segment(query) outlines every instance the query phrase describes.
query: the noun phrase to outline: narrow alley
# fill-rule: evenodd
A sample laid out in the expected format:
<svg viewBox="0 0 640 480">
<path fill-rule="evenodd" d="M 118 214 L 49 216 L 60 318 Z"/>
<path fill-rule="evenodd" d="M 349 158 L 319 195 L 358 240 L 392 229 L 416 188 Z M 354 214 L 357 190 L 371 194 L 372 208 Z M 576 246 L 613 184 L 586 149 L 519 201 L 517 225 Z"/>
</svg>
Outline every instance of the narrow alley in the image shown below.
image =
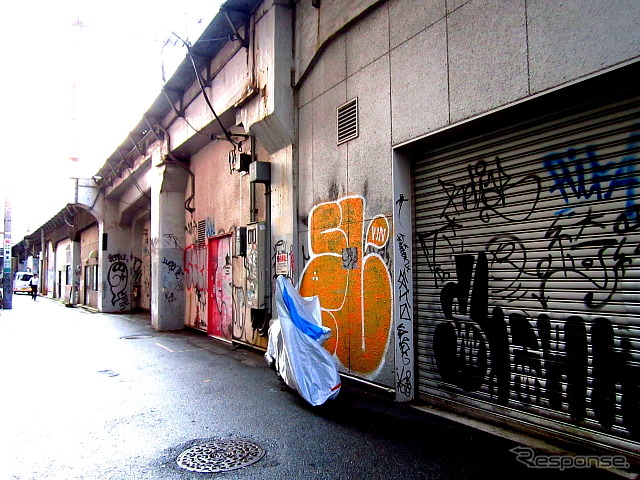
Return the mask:
<svg viewBox="0 0 640 480">
<path fill-rule="evenodd" d="M 162 333 L 153 330 L 144 316 L 94 313 L 40 297 L 35 302 L 25 295 L 14 295 L 13 309 L 0 312 L 0 380 L 2 387 L 0 418 L 0 478 L 13 480 L 86 479 L 98 480 L 189 479 L 217 478 L 234 479 L 464 479 L 585 478 L 585 469 L 547 470 L 527 469 L 511 451 L 518 444 L 424 413 L 351 382 L 345 383 L 338 399 L 315 409 L 282 384 L 268 367 L 261 352 L 225 344 L 193 330 Z M 221 473 L 195 473 L 178 466 L 176 460 L 182 452 L 197 444 L 219 440 L 247 441 L 264 449 L 264 456 L 250 466 Z M 618 478 L 600 471 L 588 470 L 589 478 Z"/>
</svg>

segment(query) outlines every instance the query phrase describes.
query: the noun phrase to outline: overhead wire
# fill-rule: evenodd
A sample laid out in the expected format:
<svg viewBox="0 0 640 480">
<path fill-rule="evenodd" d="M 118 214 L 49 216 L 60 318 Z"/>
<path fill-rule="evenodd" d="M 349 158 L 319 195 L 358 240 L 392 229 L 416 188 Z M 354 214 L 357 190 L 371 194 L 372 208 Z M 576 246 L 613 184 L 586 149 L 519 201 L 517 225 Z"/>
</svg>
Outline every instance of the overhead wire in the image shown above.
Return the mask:
<svg viewBox="0 0 640 480">
<path fill-rule="evenodd" d="M 205 136 L 210 137 L 209 135 L 203 132 L 195 127 L 188 121 L 187 117 L 176 108 L 168 94 L 163 87 L 162 91 L 177 117 L 182 118 L 187 125 L 196 133 Z"/>
<path fill-rule="evenodd" d="M 191 45 L 189 41 L 184 39 L 172 31 L 170 36 L 163 45 L 163 49 L 171 43 L 171 38 L 174 37 L 178 40 L 186 47 L 188 56 L 192 66 L 202 94 L 208 107 L 219 125 L 227 141 L 231 143 L 234 147 L 233 152 L 237 150 L 241 152 L 244 141 L 239 142 L 233 139 L 233 135 L 224 125 L 215 111 L 207 93 L 204 81 L 197 67 Z M 191 193 L 185 202 L 184 208 L 192 214 L 196 210 L 193 206 L 195 195 L 195 176 L 192 171 L 176 158 L 171 153 L 170 137 L 168 132 L 162 125 L 153 125 L 153 129 L 157 129 L 163 133 L 166 141 L 167 157 L 174 163 L 187 171 L 191 179 Z M 197 133 L 213 138 L 193 126 L 188 120 L 185 115 L 178 111 L 178 110 L 169 96 L 165 88 L 162 90 L 175 113 L 179 118 L 183 118 L 187 125 Z M 206 42 L 228 40 L 235 41 L 236 35 L 227 35 L 229 36 L 199 41 Z M 162 81 L 166 84 L 164 65 L 162 63 Z M 136 185 L 140 189 L 136 181 Z"/>
<path fill-rule="evenodd" d="M 242 144 L 234 140 L 230 131 L 226 129 L 221 120 L 215 111 L 206 92 L 206 87 L 196 64 L 191 45 L 188 41 L 183 39 L 174 32 L 170 32 L 185 46 L 197 80 L 202 94 L 208 107 L 222 130 L 227 140 L 233 145 L 241 150 Z"/>
</svg>

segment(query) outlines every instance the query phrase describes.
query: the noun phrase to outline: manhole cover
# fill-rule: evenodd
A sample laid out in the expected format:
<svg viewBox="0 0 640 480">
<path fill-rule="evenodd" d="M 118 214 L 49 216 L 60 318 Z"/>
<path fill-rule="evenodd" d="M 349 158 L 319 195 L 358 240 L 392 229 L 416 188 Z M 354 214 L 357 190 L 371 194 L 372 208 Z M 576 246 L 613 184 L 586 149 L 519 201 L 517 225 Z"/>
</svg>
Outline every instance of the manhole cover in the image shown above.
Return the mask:
<svg viewBox="0 0 640 480">
<path fill-rule="evenodd" d="M 242 440 L 220 440 L 209 442 L 191 447 L 180 454 L 177 459 L 178 465 L 184 469 L 195 472 L 212 473 L 229 471 L 245 467 L 254 463 L 261 459 L 265 455 L 265 450 L 257 444 Z"/>
<path fill-rule="evenodd" d="M 139 335 L 131 335 L 120 337 L 122 339 L 144 339 L 153 338 L 153 335 L 141 334 L 137 334 Z"/>
</svg>

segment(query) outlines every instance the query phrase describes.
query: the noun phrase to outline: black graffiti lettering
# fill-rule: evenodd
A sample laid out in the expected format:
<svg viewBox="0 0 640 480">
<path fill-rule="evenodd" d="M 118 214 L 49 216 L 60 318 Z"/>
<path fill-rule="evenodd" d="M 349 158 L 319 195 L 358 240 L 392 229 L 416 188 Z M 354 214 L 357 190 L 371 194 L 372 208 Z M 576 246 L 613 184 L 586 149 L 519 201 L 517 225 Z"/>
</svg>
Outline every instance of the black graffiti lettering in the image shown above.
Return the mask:
<svg viewBox="0 0 640 480">
<path fill-rule="evenodd" d="M 404 203 L 409 201 L 409 199 L 405 197 L 403 193 L 400 193 L 398 198 L 399 199 L 395 201 L 395 204 L 398 205 L 398 215 L 400 215 L 402 208 L 402 207 Z"/>
<path fill-rule="evenodd" d="M 127 264 L 123 261 L 114 261 L 109 268 L 107 275 L 107 280 L 112 296 L 111 302 L 114 307 L 117 303 L 122 311 L 127 307 L 129 301 L 127 292 L 128 278 L 128 269 Z"/>
<path fill-rule="evenodd" d="M 527 271 L 527 253 L 526 248 L 522 241 L 515 235 L 502 235 L 491 239 L 486 248 L 488 256 L 491 273 L 491 292 L 493 296 L 499 296 L 504 300 L 510 303 L 528 296 L 529 290 L 525 285 L 523 277 L 527 276 L 536 277 Z M 504 279 L 500 276 L 504 275 Z M 517 272 L 514 277 L 514 272 Z"/>
<path fill-rule="evenodd" d="M 596 238 L 583 240 L 585 234 L 596 234 L 605 230 L 605 225 L 597 220 L 602 216 L 588 211 L 584 217 L 575 222 L 564 225 L 559 223 L 568 217 L 556 218 L 546 232 L 544 237 L 550 239 L 548 246 L 549 254 L 537 262 L 536 276 L 541 279 L 538 295 L 534 295 L 545 308 L 548 302 L 547 284 L 557 276 L 566 278 L 570 275 L 584 279 L 591 283 L 593 290 L 586 292 L 583 299 L 586 306 L 593 309 L 599 309 L 605 306 L 617 291 L 620 282 L 626 273 L 627 266 L 633 265 L 633 257 L 624 251 L 626 243 L 626 236 L 619 239 L 611 238 Z"/>
<path fill-rule="evenodd" d="M 141 286 L 142 280 L 142 260 L 137 257 L 133 257 L 133 264 L 132 268 L 133 278 L 133 287 L 137 287 Z"/>
<path fill-rule="evenodd" d="M 184 274 L 184 272 L 181 266 L 178 265 L 175 261 L 171 260 L 169 260 L 165 257 L 164 259 L 163 257 L 162 264 L 163 264 L 167 266 L 169 271 L 170 272 L 175 274 L 176 278 L 181 278 Z"/>
<path fill-rule="evenodd" d="M 509 379 L 510 362 L 509 357 L 509 345 L 506 324 L 502 310 L 496 307 L 489 318 L 489 303 L 488 299 L 489 285 L 488 281 L 489 275 L 487 258 L 485 252 L 480 252 L 477 257 L 473 287 L 471 295 L 470 316 L 485 334 L 490 348 L 491 369 L 490 382 L 490 389 L 493 395 L 497 395 L 499 404 L 504 404 L 508 402 L 510 386 Z"/>
<path fill-rule="evenodd" d="M 487 368 L 487 342 L 489 346 L 489 356 L 491 363 L 489 386 L 492 397 L 497 397 L 499 404 L 506 404 L 509 398 L 510 384 L 510 374 L 509 345 L 506 324 L 502 310 L 496 307 L 490 317 L 488 311 L 488 264 L 485 252 L 480 252 L 477 257 L 474 276 L 473 272 L 473 257 L 469 255 L 459 255 L 455 257 L 458 283 L 449 283 L 441 290 L 441 305 L 445 318 L 454 319 L 455 326 L 449 322 L 438 325 L 434 332 L 434 351 L 437 367 L 443 379 L 468 391 L 478 390 L 483 382 Z M 467 310 L 467 293 L 473 274 L 473 282 L 469 310 L 470 323 L 455 319 L 452 306 L 454 298 L 458 300 L 458 309 L 461 315 L 465 315 Z"/>
<path fill-rule="evenodd" d="M 456 234 L 456 228 L 460 228 L 463 226 L 455 220 L 445 216 L 447 223 L 442 227 L 424 234 L 420 232 L 416 233 L 419 241 L 422 252 L 427 262 L 427 265 L 434 277 L 436 288 L 450 278 L 450 273 L 445 271 L 436 260 L 436 251 L 438 247 L 438 242 L 442 241 L 447 243 L 442 248 L 446 249 L 454 255 L 456 254 L 456 250 L 448 236 L 442 232 L 452 230 L 454 238 Z M 432 237 L 430 250 L 426 240 Z"/>
<path fill-rule="evenodd" d="M 632 438 L 636 440 L 640 439 L 640 368 L 634 360 L 632 355 L 633 347 L 629 338 L 623 338 L 620 343 L 621 345 L 620 359 L 615 368 L 620 372 L 618 376 L 622 394 L 621 409 L 624 426 L 630 434 Z"/>
<path fill-rule="evenodd" d="M 409 331 L 405 328 L 403 324 L 399 324 L 396 330 L 396 334 L 398 338 L 398 346 L 401 354 L 403 365 L 409 365 L 410 361 L 410 357 L 411 347 L 409 336 Z"/>
<path fill-rule="evenodd" d="M 399 290 L 399 295 L 398 299 L 402 304 L 406 304 L 412 300 L 408 298 L 409 292 L 409 279 L 407 273 L 408 272 L 404 269 L 399 272 L 397 283 L 398 282 Z"/>
<path fill-rule="evenodd" d="M 543 406 L 545 399 L 550 408 L 561 412 L 566 410 L 574 422 L 581 422 L 586 418 L 588 405 L 592 408 L 596 420 L 607 430 L 615 424 L 617 404 L 620 409 L 623 424 L 632 438 L 640 438 L 640 369 L 634 364 L 630 339 L 624 337 L 616 349 L 613 327 L 609 320 L 601 317 L 595 319 L 590 330 L 592 361 L 592 389 L 588 389 L 589 345 L 585 322 L 580 316 L 572 315 L 562 322 L 555 323 L 545 314 L 539 314 L 535 326 L 525 314 L 517 312 L 509 315 L 510 343 L 507 334 L 503 311 L 496 306 L 481 328 L 475 323 L 461 320 L 443 322 L 435 327 L 433 344 L 436 367 L 443 381 L 466 391 L 478 391 L 486 378 L 491 398 L 497 398 L 498 404 L 507 405 L 509 401 L 510 378 L 513 377 L 513 390 L 519 402 Z M 490 374 L 486 376 L 487 344 L 489 349 Z M 616 384 L 620 384 L 621 400 L 616 399 Z M 512 365 L 509 358 L 510 350 L 513 358 Z M 486 336 L 486 346 L 482 335 L 483 331 Z"/>
<path fill-rule="evenodd" d="M 614 425 L 617 405 L 616 384 L 620 385 L 621 401 L 619 402 L 623 425 L 634 439 L 640 438 L 640 415 L 638 407 L 640 403 L 640 368 L 636 367 L 630 353 L 632 348 L 628 338 L 622 338 L 619 347 L 615 346 L 613 325 L 608 319 L 601 317 L 595 318 L 590 329 L 592 360 L 592 389 L 589 394 L 587 377 L 589 365 L 587 331 L 584 320 L 579 316 L 571 316 L 565 321 L 562 333 L 564 338 L 564 351 L 561 351 L 561 331 L 559 326 L 555 327 L 552 335 L 549 317 L 541 314 L 538 319 L 538 330 L 544 358 L 547 396 L 551 408 L 562 411 L 563 398 L 566 397 L 571 418 L 578 423 L 586 417 L 587 401 L 592 409 L 597 420 L 604 428 L 609 429 Z M 562 377 L 566 378 L 567 387 L 563 390 Z"/>
<path fill-rule="evenodd" d="M 515 372 L 514 381 L 514 390 L 519 401 L 526 403 L 540 404 L 541 395 L 541 387 L 539 379 L 542 374 L 542 366 L 540 350 L 537 337 L 527 317 L 520 313 L 513 313 L 509 315 L 509 325 L 512 335 L 513 367 Z"/>
<path fill-rule="evenodd" d="M 485 342 L 478 328 L 474 325 L 464 322 L 448 322 L 438 324 L 434 332 L 434 351 L 437 368 L 443 380 L 467 391 L 475 391 L 479 389 L 483 382 L 487 367 L 487 355 Z"/>
<path fill-rule="evenodd" d="M 111 262 L 126 262 L 127 260 L 127 255 L 122 254 L 118 253 L 119 254 L 109 254 L 108 257 L 108 261 Z"/>
<path fill-rule="evenodd" d="M 613 228 L 613 232 L 619 235 L 623 235 L 640 230 L 640 205 L 634 205 L 630 208 L 627 208 L 627 212 L 619 214 L 614 223 Z"/>
<path fill-rule="evenodd" d="M 190 234 L 192 234 L 195 232 L 197 232 L 198 223 L 192 218 L 185 226 L 185 231 Z"/>
<path fill-rule="evenodd" d="M 408 303 L 402 303 L 400 306 L 400 319 L 403 320 L 412 321 L 412 312 L 411 305 Z"/>
<path fill-rule="evenodd" d="M 614 332 L 611 323 L 605 318 L 600 317 L 595 319 L 591 328 L 592 349 L 593 389 L 591 397 L 591 406 L 596 417 L 602 426 L 608 429 L 612 427 L 615 420 L 615 403 L 616 365 L 614 337 Z"/>
<path fill-rule="evenodd" d="M 163 236 L 166 246 L 171 247 L 169 248 L 183 249 L 182 242 L 175 234 L 164 234 Z"/>
<path fill-rule="evenodd" d="M 467 315 L 467 310 L 468 294 L 472 276 L 474 259 L 472 255 L 455 255 L 456 271 L 458 282 L 448 282 L 441 291 L 440 300 L 442 310 L 446 318 L 453 319 L 453 301 L 457 298 L 458 304 L 459 315 Z"/>
<path fill-rule="evenodd" d="M 487 162 L 482 160 L 473 165 L 467 165 L 467 179 L 465 183 L 460 184 L 445 182 L 438 178 L 439 184 L 446 196 L 447 202 L 440 214 L 440 218 L 453 214 L 457 215 L 463 212 L 479 210 L 479 220 L 486 223 L 490 221 L 492 216 L 498 216 L 506 220 L 515 221 L 524 221 L 534 212 L 541 193 L 541 181 L 536 175 L 527 175 L 516 181 L 502 167 L 500 159 L 495 157 L 495 168 L 489 168 Z M 507 213 L 509 204 L 508 200 L 509 194 L 515 190 L 521 190 L 525 187 L 533 191 L 533 200 L 523 212 L 521 208 L 518 213 Z"/>
<path fill-rule="evenodd" d="M 503 310 L 499 307 L 494 307 L 491 316 L 486 325 L 486 333 L 489 345 L 490 345 L 491 373 L 489 380 L 489 390 L 492 398 L 497 398 L 499 405 L 505 405 L 509 402 L 510 388 L 510 372 L 511 366 L 507 326 L 504 316 Z"/>
<path fill-rule="evenodd" d="M 398 392 L 408 397 L 410 396 L 413 389 L 412 380 L 412 373 L 410 369 L 407 369 L 403 366 L 399 371 L 396 367 L 396 383 Z"/>
<path fill-rule="evenodd" d="M 552 327 L 550 318 L 545 314 L 540 314 L 537 320 L 537 328 L 541 346 L 545 370 L 546 386 L 545 392 L 550 407 L 556 410 L 561 410 L 562 406 L 562 387 L 561 385 L 563 372 L 564 356 L 557 352 L 557 347 L 552 347 L 560 342 L 560 332 L 558 326 Z"/>
<path fill-rule="evenodd" d="M 550 407 L 558 410 L 562 409 L 563 388 L 562 383 L 563 375 L 566 379 L 566 396 L 571 417 L 575 421 L 580 421 L 585 418 L 586 410 L 588 348 L 586 330 L 583 319 L 578 316 L 571 316 L 565 321 L 561 336 L 559 327 L 555 328 L 553 338 L 551 334 L 551 324 L 548 316 L 540 315 L 538 319 L 538 326 L 547 382 L 546 389 Z M 560 338 L 564 338 L 564 351 L 559 352 Z"/>
<path fill-rule="evenodd" d="M 411 263 L 408 257 L 408 246 L 405 241 L 405 235 L 400 233 L 396 235 L 396 240 L 400 254 L 401 259 L 402 259 L 405 270 L 411 270 Z"/>
<path fill-rule="evenodd" d="M 398 376 L 396 380 L 398 390 L 407 397 L 411 396 L 413 389 L 413 385 L 411 377 L 412 347 L 409 328 L 413 321 L 412 300 L 410 293 L 410 277 L 411 267 L 407 252 L 409 248 L 404 241 L 404 235 L 398 234 L 397 241 L 404 261 L 401 265 L 396 283 L 396 290 L 398 302 L 399 322 L 396 328 L 397 341 L 402 363 L 402 371 L 397 373 Z"/>
</svg>

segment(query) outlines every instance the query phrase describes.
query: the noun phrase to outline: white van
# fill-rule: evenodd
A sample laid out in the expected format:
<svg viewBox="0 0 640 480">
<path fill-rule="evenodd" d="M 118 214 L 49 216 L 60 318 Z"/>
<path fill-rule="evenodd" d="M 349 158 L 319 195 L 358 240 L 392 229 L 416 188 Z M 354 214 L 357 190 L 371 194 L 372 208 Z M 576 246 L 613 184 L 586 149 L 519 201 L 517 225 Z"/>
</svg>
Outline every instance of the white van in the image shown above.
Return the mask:
<svg viewBox="0 0 640 480">
<path fill-rule="evenodd" d="M 31 287 L 29 282 L 33 275 L 31 272 L 17 272 L 15 275 L 13 285 L 13 294 L 22 293 L 31 293 Z"/>
</svg>

